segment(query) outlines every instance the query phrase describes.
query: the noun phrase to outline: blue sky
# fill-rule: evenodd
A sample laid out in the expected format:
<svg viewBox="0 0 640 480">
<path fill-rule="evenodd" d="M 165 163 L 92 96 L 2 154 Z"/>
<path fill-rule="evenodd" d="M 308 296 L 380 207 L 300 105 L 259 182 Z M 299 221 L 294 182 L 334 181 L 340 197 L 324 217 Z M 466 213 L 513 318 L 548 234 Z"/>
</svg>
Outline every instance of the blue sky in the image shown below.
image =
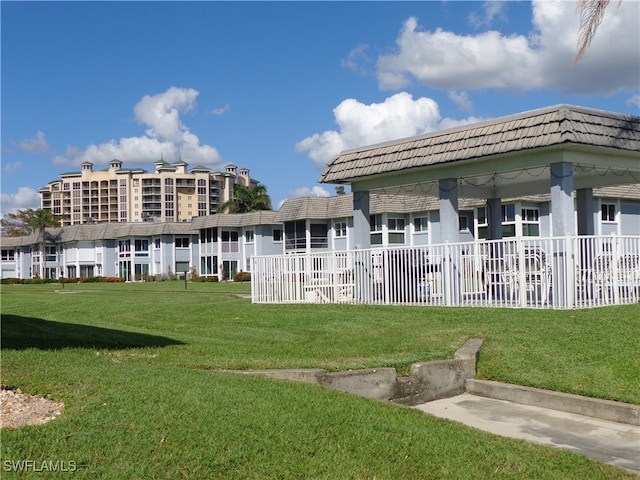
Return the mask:
<svg viewBox="0 0 640 480">
<path fill-rule="evenodd" d="M 203 165 L 221 171 L 229 163 L 248 168 L 252 177 L 265 184 L 275 206 L 288 197 L 335 194 L 335 186 L 316 183 L 325 164 L 339 151 L 561 103 L 565 103 L 640 115 L 640 1 L 612 2 L 594 40 L 582 61 L 571 67 L 577 44 L 578 16 L 573 2 L 433 2 L 1 2 L 1 145 L 2 149 L 1 212 L 40 206 L 37 189 L 88 160 L 98 169 L 116 157 L 127 167 L 141 167 L 153 172 L 153 162 L 162 157 L 170 163 L 181 158 L 192 167 Z"/>
</svg>

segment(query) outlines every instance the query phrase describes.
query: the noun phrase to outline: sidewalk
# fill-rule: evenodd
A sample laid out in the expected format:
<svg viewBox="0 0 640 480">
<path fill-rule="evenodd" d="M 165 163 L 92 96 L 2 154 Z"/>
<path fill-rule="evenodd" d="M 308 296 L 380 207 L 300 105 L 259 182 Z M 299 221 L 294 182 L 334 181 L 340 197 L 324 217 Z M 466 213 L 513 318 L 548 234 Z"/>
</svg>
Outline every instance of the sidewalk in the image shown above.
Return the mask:
<svg viewBox="0 0 640 480">
<path fill-rule="evenodd" d="M 582 415 L 490 398 L 482 397 L 466 393 L 461 395 L 418 405 L 414 407 L 426 413 L 460 422 L 470 426 L 502 436 L 511 437 L 570 450 L 605 463 L 621 467 L 640 475 L 640 426 L 604 420 Z"/>
</svg>

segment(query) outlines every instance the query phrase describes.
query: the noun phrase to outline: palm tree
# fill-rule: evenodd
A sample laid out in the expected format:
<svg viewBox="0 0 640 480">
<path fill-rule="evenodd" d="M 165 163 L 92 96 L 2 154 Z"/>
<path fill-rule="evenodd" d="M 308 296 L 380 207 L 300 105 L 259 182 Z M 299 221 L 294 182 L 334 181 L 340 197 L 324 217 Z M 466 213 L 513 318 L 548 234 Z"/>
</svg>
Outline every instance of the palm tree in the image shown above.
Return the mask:
<svg viewBox="0 0 640 480">
<path fill-rule="evenodd" d="M 60 226 L 60 217 L 53 214 L 52 210 L 46 209 L 38 209 L 34 210 L 31 210 L 30 218 L 28 224 L 32 231 L 37 231 L 41 246 L 40 272 L 39 274 L 41 278 L 44 278 L 44 272 L 46 257 L 46 251 L 47 235 L 46 228 L 56 228 Z"/>
<path fill-rule="evenodd" d="M 580 60 L 588 48 L 598 28 L 602 21 L 605 11 L 611 0 L 580 0 L 578 6 L 578 10 L 580 18 L 579 37 L 578 45 L 579 47 L 578 52 L 573 62 L 575 64 Z"/>
<path fill-rule="evenodd" d="M 33 232 L 29 224 L 33 216 L 33 209 L 24 209 L 9 213 L 2 217 L 0 223 L 2 230 L 2 236 L 13 237 L 26 236 Z"/>
<path fill-rule="evenodd" d="M 271 200 L 264 185 L 259 184 L 254 187 L 247 187 L 240 185 L 236 185 L 234 189 L 234 198 L 220 205 L 217 210 L 218 213 L 244 213 L 262 210 L 271 210 Z"/>
</svg>

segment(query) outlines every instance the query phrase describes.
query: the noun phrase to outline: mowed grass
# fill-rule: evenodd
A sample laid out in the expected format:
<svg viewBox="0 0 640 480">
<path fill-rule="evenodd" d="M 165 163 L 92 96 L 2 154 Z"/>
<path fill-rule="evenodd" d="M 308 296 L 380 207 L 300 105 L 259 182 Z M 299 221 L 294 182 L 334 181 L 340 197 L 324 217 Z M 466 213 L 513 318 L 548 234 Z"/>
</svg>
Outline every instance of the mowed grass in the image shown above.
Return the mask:
<svg viewBox="0 0 640 480">
<path fill-rule="evenodd" d="M 64 415 L 49 424 L 2 431 L 2 478 L 31 478 L 39 473 L 7 471 L 7 462 L 24 460 L 76 462 L 76 478 L 328 478 L 429 478 L 457 479 L 506 478 L 632 478 L 627 472 L 566 452 L 494 436 L 403 407 L 361 398 L 315 386 L 234 374 L 225 370 L 275 368 L 321 368 L 337 370 L 390 366 L 406 373 L 412 362 L 448 358 L 470 337 L 484 337 L 478 377 L 640 404 L 640 305 L 577 311 L 552 311 L 315 305 L 254 305 L 241 295 L 249 293 L 249 284 L 208 284 L 165 282 L 153 284 L 12 285 L 2 285 L 2 384 L 65 402 Z M 48 473 L 50 478 L 68 478 L 69 472 Z"/>
</svg>

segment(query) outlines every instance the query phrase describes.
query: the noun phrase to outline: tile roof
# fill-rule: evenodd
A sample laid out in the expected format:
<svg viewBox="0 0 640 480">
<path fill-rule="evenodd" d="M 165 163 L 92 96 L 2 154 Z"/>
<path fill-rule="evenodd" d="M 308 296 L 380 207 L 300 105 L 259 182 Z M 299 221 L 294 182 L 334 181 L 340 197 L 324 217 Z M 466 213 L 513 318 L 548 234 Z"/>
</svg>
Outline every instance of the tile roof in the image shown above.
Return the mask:
<svg viewBox="0 0 640 480">
<path fill-rule="evenodd" d="M 203 228 L 226 227 L 233 227 L 237 228 L 251 226 L 276 224 L 279 222 L 275 220 L 277 212 L 269 210 L 260 211 L 236 214 L 216 214 L 207 216 L 197 217 L 192 220 L 192 225 L 194 230 L 198 230 Z"/>
<path fill-rule="evenodd" d="M 274 220 L 280 223 L 291 221 L 310 219 L 315 220 L 325 220 L 353 216 L 353 193 L 329 197 L 308 197 L 285 200 Z M 391 213 L 410 213 L 438 209 L 438 198 L 425 196 L 386 194 L 370 192 L 370 214 Z"/>
<path fill-rule="evenodd" d="M 357 178 L 415 168 L 520 151 L 530 149 L 568 144 L 577 144 L 640 152 L 640 117 L 567 105 L 561 105 L 532 111 L 479 123 L 381 144 L 358 148 L 342 152 L 331 160 L 318 181 L 325 183 L 346 183 Z"/>
</svg>

